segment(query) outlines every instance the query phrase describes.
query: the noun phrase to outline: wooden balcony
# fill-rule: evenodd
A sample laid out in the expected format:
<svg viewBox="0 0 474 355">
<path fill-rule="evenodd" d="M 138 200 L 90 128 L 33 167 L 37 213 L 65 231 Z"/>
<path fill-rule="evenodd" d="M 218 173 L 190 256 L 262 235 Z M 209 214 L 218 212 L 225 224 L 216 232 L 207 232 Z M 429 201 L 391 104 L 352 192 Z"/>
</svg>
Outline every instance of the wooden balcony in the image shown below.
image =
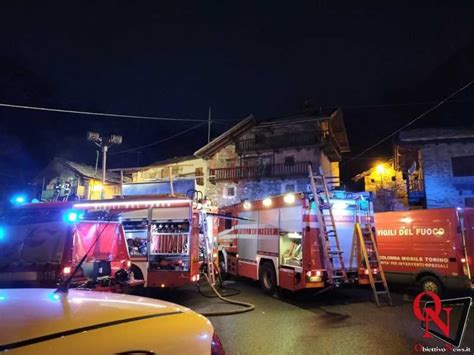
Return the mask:
<svg viewBox="0 0 474 355">
<path fill-rule="evenodd" d="M 297 162 L 293 165 L 277 164 L 273 164 L 250 167 L 236 167 L 228 168 L 210 169 L 210 181 L 227 181 L 250 180 L 256 180 L 274 178 L 308 177 L 308 169 L 309 161 L 304 162 Z"/>
<path fill-rule="evenodd" d="M 321 144 L 320 138 L 315 134 L 293 134 L 263 137 L 256 139 L 243 139 L 238 141 L 236 145 L 236 151 L 238 154 L 242 154 L 254 152 L 274 150 L 296 147 L 299 147 L 317 145 Z"/>
<path fill-rule="evenodd" d="M 426 192 L 425 194 L 424 184 L 422 179 L 416 179 L 416 180 L 409 177 L 408 180 L 407 190 L 408 200 L 410 206 L 420 206 L 425 207 L 426 202 Z"/>
</svg>

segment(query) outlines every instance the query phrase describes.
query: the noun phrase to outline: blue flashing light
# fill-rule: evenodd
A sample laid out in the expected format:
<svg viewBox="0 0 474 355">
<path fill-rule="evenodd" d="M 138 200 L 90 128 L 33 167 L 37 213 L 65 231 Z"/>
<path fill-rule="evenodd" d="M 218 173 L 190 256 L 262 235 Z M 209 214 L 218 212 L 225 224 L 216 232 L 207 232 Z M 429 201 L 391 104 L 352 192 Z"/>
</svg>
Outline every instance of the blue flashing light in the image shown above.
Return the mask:
<svg viewBox="0 0 474 355">
<path fill-rule="evenodd" d="M 12 203 L 17 205 L 24 204 L 26 201 L 26 197 L 23 195 L 15 195 L 11 200 Z"/>
<path fill-rule="evenodd" d="M 54 292 L 50 294 L 49 293 L 48 298 L 52 301 L 56 301 L 60 300 L 61 297 L 60 294 Z"/>
<path fill-rule="evenodd" d="M 76 222 L 78 220 L 78 216 L 77 212 L 71 211 L 66 214 L 66 220 L 69 222 Z"/>
<path fill-rule="evenodd" d="M 1 243 L 4 239 L 5 240 L 6 237 L 6 233 L 5 228 L 4 228 L 0 226 L 0 241 Z"/>
<path fill-rule="evenodd" d="M 74 210 L 68 210 L 64 215 L 64 221 L 69 223 L 73 223 L 78 222 L 79 219 L 83 218 L 83 214 L 78 211 Z"/>
</svg>

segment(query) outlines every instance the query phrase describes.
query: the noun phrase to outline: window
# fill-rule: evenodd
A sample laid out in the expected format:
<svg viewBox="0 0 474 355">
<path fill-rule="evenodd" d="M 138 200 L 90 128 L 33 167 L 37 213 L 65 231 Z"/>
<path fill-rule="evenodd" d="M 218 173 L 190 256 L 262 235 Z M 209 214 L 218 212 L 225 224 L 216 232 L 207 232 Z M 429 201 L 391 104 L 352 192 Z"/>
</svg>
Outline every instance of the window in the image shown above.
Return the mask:
<svg viewBox="0 0 474 355">
<path fill-rule="evenodd" d="M 474 206 L 474 197 L 467 197 L 469 198 L 465 198 L 465 207 L 473 208 Z"/>
<path fill-rule="evenodd" d="M 236 187 L 234 185 L 224 186 L 224 197 L 227 198 L 232 198 L 236 196 Z"/>
<path fill-rule="evenodd" d="M 169 178 L 170 176 L 170 170 L 173 177 L 175 177 L 180 174 L 183 168 L 184 167 L 178 166 L 165 166 L 167 167 L 163 167 L 161 171 L 161 178 Z"/>
<path fill-rule="evenodd" d="M 452 166 L 452 172 L 454 177 L 470 176 L 474 176 L 474 155 L 470 155 L 472 156 L 463 156 L 453 157 L 451 158 Z"/>
<path fill-rule="evenodd" d="M 281 184 L 281 194 L 292 193 L 297 191 L 297 185 L 296 181 L 291 181 L 286 180 L 288 181 L 283 181 Z"/>
<path fill-rule="evenodd" d="M 196 185 L 201 186 L 205 185 L 204 184 L 204 177 L 203 168 L 201 167 L 199 167 L 195 169 Z"/>
<path fill-rule="evenodd" d="M 285 156 L 284 165 L 287 166 L 294 166 L 295 164 L 295 160 L 294 156 L 287 156 L 286 158 Z"/>
</svg>

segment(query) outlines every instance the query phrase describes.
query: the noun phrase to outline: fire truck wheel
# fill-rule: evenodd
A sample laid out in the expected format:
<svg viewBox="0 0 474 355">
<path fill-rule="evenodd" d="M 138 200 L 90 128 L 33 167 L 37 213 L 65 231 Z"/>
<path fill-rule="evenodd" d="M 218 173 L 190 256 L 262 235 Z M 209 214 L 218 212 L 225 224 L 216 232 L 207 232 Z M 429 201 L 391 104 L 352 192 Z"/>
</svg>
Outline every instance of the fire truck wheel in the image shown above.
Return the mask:
<svg viewBox="0 0 474 355">
<path fill-rule="evenodd" d="M 426 276 L 420 279 L 420 284 L 422 291 L 430 291 L 438 295 L 441 295 L 443 290 L 443 286 L 440 280 L 437 278 L 433 276 Z"/>
<path fill-rule="evenodd" d="M 271 262 L 263 262 L 260 267 L 260 273 L 259 277 L 261 286 L 264 292 L 265 293 L 271 295 L 275 293 L 277 287 L 276 282 L 276 275 L 275 270 Z"/>
<path fill-rule="evenodd" d="M 144 280 L 144 277 L 142 272 L 138 266 L 132 264 L 131 269 L 130 267 L 130 271 L 133 275 L 133 278 L 137 280 Z"/>
</svg>

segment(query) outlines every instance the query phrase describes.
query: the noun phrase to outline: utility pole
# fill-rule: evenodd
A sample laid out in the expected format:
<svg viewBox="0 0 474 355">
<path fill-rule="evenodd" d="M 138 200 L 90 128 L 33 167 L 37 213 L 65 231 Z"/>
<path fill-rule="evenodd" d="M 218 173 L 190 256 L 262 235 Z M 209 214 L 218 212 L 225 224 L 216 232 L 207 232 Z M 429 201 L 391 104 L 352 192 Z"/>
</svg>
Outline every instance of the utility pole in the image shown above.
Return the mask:
<svg viewBox="0 0 474 355">
<path fill-rule="evenodd" d="M 111 135 L 105 138 L 101 137 L 99 133 L 95 132 L 87 132 L 87 140 L 91 141 L 101 148 L 102 154 L 102 182 L 101 195 L 101 199 L 104 199 L 104 194 L 106 178 L 106 173 L 107 153 L 110 146 L 114 145 L 118 145 L 122 143 L 122 136 L 116 135 Z"/>
<path fill-rule="evenodd" d="M 101 199 L 104 199 L 104 190 L 106 178 L 106 163 L 108 147 L 106 144 L 103 144 L 102 147 L 102 184 L 101 195 Z"/>
<path fill-rule="evenodd" d="M 211 140 L 211 107 L 209 107 L 208 118 L 208 144 Z"/>
</svg>

